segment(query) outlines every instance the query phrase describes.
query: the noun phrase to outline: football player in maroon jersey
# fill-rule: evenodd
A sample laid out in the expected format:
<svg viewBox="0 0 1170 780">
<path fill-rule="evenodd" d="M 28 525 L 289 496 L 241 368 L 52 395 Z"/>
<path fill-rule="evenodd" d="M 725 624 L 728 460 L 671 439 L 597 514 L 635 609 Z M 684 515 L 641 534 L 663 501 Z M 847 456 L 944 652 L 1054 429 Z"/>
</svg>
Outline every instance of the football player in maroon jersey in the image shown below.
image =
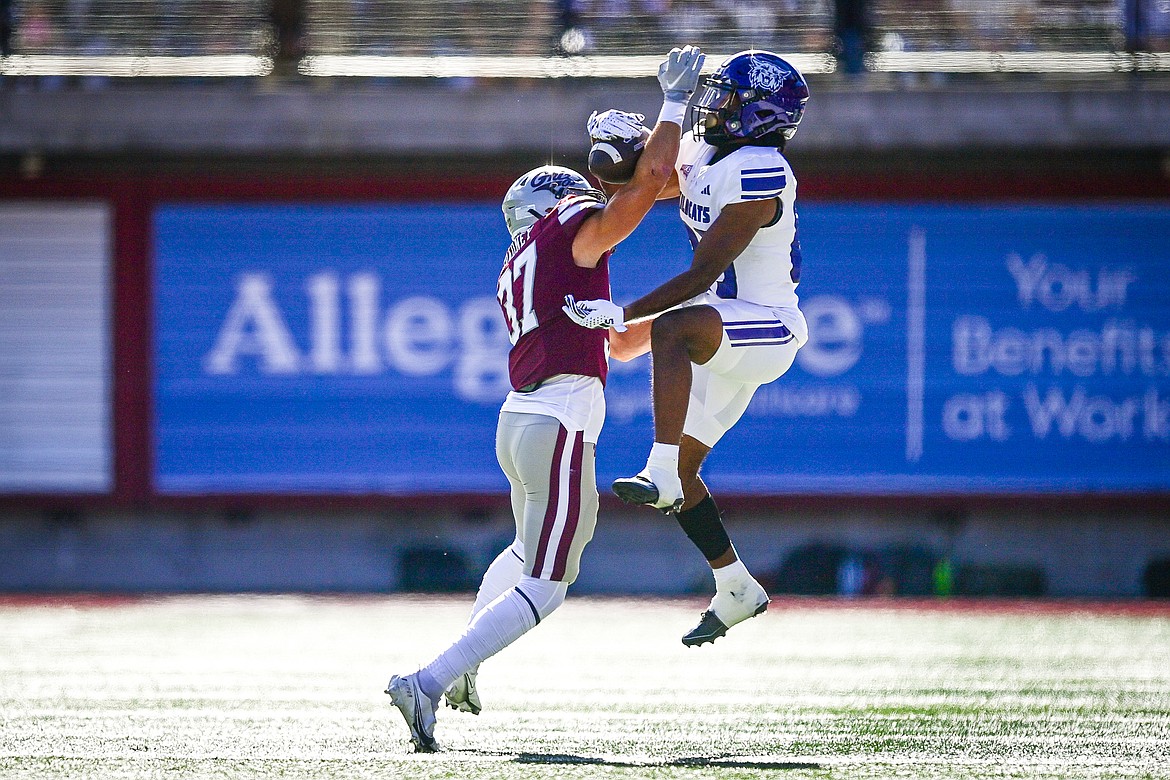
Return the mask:
<svg viewBox="0 0 1170 780">
<path fill-rule="evenodd" d="M 603 423 L 609 330 L 582 328 L 566 312 L 566 299 L 609 300 L 608 261 L 616 245 L 633 232 L 671 178 L 680 143 L 681 127 L 689 97 L 697 85 L 704 55 L 690 46 L 672 51 L 658 72 L 665 93 L 662 111 L 630 181 L 608 199 L 576 171 L 547 165 L 523 174 L 508 191 L 501 207 L 512 239 L 497 283 L 497 296 L 510 336 L 509 372 L 512 387 L 498 417 L 496 456 L 510 484 L 517 538 L 497 556 L 484 575 L 466 628 L 461 637 L 415 673 L 392 677 L 386 691 L 407 722 L 416 752 L 435 751 L 435 714 L 441 695 L 454 708 L 478 714 L 481 705 L 475 684 L 479 665 L 526 633 L 559 606 L 578 573 L 581 554 L 594 532 L 598 505 L 594 466 L 596 443 Z M 606 112 L 589 120 L 594 137 L 622 137 L 628 125 L 623 112 Z M 618 350 L 630 350 L 622 343 L 624 327 L 613 333 Z"/>
</svg>

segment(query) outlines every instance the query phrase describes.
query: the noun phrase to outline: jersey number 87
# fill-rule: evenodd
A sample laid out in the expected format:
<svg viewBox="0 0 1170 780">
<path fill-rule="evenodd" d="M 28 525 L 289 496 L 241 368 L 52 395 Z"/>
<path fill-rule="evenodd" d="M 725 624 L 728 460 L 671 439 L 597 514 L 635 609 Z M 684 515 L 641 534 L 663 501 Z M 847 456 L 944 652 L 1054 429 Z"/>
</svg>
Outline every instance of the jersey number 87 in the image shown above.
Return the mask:
<svg viewBox="0 0 1170 780">
<path fill-rule="evenodd" d="M 530 243 L 525 249 L 510 259 L 504 265 L 497 283 L 497 299 L 503 312 L 511 344 L 515 345 L 522 336 L 539 325 L 534 307 L 534 297 L 533 292 L 537 257 L 535 243 Z"/>
</svg>

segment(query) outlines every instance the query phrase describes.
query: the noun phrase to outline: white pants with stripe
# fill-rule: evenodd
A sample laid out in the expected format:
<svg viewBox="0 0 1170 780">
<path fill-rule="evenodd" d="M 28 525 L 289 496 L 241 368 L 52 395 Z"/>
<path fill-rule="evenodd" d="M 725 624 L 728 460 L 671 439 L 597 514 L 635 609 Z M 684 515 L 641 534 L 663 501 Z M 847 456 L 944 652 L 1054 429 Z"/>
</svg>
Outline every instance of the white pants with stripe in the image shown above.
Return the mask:
<svg viewBox="0 0 1170 780">
<path fill-rule="evenodd" d="M 723 333 L 720 345 L 710 360 L 704 365 L 692 365 L 692 384 L 684 432 L 710 448 L 740 419 L 759 386 L 776 380 L 791 367 L 803 338 L 793 333 L 781 318 L 781 313 L 774 308 L 735 299 L 721 299 L 709 296 L 700 302 L 715 309 L 723 320 Z M 804 327 L 802 321 L 796 329 Z"/>
<path fill-rule="evenodd" d="M 598 506 L 595 472 L 595 444 L 583 441 L 583 431 L 567 430 L 555 417 L 506 411 L 500 413 L 496 441 L 497 459 L 510 484 L 512 509 L 516 521 L 517 537 L 524 545 L 524 574 L 541 579 L 571 583 L 577 578 L 583 549 L 592 538 L 596 525 Z"/>
</svg>

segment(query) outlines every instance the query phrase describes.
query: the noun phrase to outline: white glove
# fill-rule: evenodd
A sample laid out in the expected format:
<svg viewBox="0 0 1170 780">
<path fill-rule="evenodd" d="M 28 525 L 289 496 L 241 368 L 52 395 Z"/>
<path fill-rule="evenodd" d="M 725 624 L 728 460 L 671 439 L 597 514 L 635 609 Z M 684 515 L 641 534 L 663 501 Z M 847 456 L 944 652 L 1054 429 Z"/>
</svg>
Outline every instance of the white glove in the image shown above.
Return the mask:
<svg viewBox="0 0 1170 780">
<path fill-rule="evenodd" d="M 566 295 L 565 304 L 562 308 L 569 318 L 582 327 L 594 329 L 612 328 L 620 333 L 627 330 L 624 320 L 624 309 L 608 299 L 581 301 L 576 301 L 572 295 Z"/>
<path fill-rule="evenodd" d="M 698 85 L 701 70 L 706 56 L 696 47 L 688 45 L 681 49 L 677 47 L 671 50 L 666 59 L 659 68 L 658 79 L 666 101 L 686 103 Z"/>
<path fill-rule="evenodd" d="M 587 128 L 590 138 L 597 140 L 631 140 L 639 137 L 646 128 L 642 123 L 645 119 L 644 114 L 625 112 L 614 108 L 600 113 L 593 111 L 587 123 Z"/>
</svg>

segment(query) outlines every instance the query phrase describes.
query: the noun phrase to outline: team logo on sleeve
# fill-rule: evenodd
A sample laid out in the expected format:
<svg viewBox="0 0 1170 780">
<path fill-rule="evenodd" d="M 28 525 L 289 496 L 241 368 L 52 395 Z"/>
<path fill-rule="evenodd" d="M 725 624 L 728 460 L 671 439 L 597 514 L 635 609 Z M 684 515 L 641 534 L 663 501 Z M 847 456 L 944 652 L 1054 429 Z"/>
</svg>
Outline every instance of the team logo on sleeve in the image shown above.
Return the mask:
<svg viewBox="0 0 1170 780">
<path fill-rule="evenodd" d="M 749 71 L 748 76 L 752 87 L 771 93 L 781 90 L 785 72 L 775 64 L 761 58 L 751 57 L 749 61 Z"/>
<path fill-rule="evenodd" d="M 683 179 L 689 178 L 689 175 L 693 168 L 693 166 L 689 164 L 685 164 L 680 167 Z"/>
</svg>

